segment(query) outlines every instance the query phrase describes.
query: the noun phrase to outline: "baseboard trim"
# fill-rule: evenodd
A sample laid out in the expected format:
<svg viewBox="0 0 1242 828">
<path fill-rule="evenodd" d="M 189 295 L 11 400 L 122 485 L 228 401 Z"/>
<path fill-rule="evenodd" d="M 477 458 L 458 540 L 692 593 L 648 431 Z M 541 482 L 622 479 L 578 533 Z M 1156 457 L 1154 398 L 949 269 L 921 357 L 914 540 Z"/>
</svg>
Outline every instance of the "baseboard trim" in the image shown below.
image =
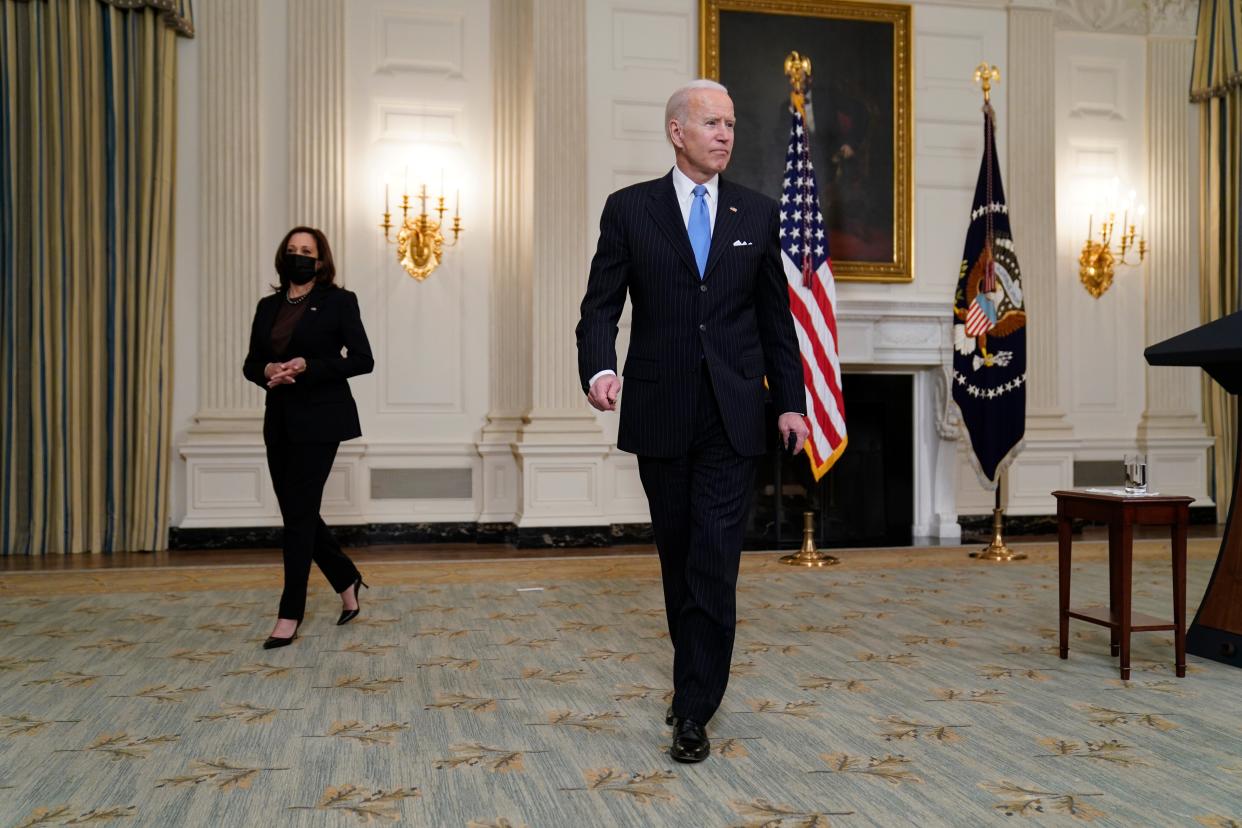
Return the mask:
<svg viewBox="0 0 1242 828">
<path fill-rule="evenodd" d="M 465 543 L 506 545 L 519 548 L 591 548 L 654 543 L 650 524 L 621 524 L 575 527 L 520 527 L 510 523 L 430 522 L 426 523 L 380 523 L 331 526 L 333 534 L 344 547 Z M 273 549 L 282 547 L 282 527 L 244 527 L 186 528 L 172 527 L 169 532 L 169 550 Z"/>
<path fill-rule="evenodd" d="M 503 545 L 519 548 L 601 548 L 630 545 L 651 545 L 655 540 L 649 523 L 634 523 L 571 527 L 519 527 L 512 523 L 425 522 L 421 523 L 378 523 L 331 526 L 333 533 L 342 546 L 357 547 L 392 545 L 464 544 Z M 174 527 L 169 530 L 169 550 L 277 549 L 282 546 L 282 527 L 240 527 L 186 528 Z M 1057 528 L 1055 515 L 1005 516 L 1005 534 L 1011 538 L 1035 535 L 1056 535 Z M 965 543 L 991 534 L 992 515 L 959 515 Z M 1190 508 L 1191 523 L 1198 525 L 1214 524 L 1217 518 L 1214 505 Z M 1085 524 L 1076 520 L 1075 532 Z M 769 548 L 770 544 L 755 548 Z"/>
</svg>

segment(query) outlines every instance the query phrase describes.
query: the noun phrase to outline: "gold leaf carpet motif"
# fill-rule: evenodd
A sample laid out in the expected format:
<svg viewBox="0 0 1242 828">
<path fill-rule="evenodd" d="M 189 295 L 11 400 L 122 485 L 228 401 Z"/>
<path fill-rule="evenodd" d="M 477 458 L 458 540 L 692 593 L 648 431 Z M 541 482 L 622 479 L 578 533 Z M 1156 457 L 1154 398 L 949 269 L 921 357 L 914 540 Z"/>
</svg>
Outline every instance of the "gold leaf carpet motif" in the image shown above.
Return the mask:
<svg viewBox="0 0 1242 828">
<path fill-rule="evenodd" d="M 672 657 L 656 558 L 642 555 L 441 564 L 363 561 L 370 590 L 358 620 L 338 629 L 339 598 L 314 578 L 300 638 L 286 649 L 261 651 L 279 597 L 279 565 L 0 573 L 0 826 L 234 826 L 335 828 L 397 824 L 505 828 L 800 826 L 1049 824 L 1242 826 L 1242 700 L 1237 669 L 1191 656 L 1187 677 L 1176 678 L 1167 634 L 1134 634 L 1132 681 L 1121 682 L 1106 634 L 1074 623 L 1068 661 L 1057 657 L 1055 544 L 1028 546 L 1029 561 L 995 568 L 967 560 L 962 550 L 840 550 L 841 567 L 792 572 L 767 554 L 743 555 L 738 629 L 728 692 L 708 730 L 714 752 L 699 766 L 677 766 L 668 755 Z M 1135 611 L 1166 617 L 1171 609 L 1167 542 L 1135 543 Z M 1075 544 L 1074 601 L 1106 601 L 1108 586 L 1103 545 Z M 1189 612 L 1210 574 L 1217 543 L 1193 540 L 1189 564 Z"/>
</svg>

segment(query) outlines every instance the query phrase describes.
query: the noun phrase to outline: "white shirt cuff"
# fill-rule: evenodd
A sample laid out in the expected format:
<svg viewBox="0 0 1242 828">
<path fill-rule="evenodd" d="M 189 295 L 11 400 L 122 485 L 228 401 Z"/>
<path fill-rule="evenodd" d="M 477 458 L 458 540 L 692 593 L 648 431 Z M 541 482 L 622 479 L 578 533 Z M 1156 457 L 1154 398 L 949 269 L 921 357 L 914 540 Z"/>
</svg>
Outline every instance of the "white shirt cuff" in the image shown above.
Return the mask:
<svg viewBox="0 0 1242 828">
<path fill-rule="evenodd" d="M 605 369 L 592 376 L 588 384 L 588 388 L 592 388 L 597 380 L 604 375 L 611 375 L 616 376 L 616 372 L 610 369 Z"/>
</svg>

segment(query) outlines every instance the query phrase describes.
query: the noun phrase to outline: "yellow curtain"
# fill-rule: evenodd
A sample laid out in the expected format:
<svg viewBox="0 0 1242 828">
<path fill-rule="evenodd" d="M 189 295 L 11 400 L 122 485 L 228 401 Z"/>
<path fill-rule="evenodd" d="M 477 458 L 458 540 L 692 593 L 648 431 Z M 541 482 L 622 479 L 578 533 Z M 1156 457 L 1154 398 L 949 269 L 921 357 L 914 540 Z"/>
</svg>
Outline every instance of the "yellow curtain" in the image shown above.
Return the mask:
<svg viewBox="0 0 1242 828">
<path fill-rule="evenodd" d="M 160 549 L 166 544 L 170 434 L 173 193 L 175 122 L 176 36 L 193 34 L 188 0 L 0 0 L 0 365 L 5 377 L 0 419 L 0 552 L 14 554 Z"/>
<path fill-rule="evenodd" d="M 1242 0 L 1201 0 L 1190 98 L 1201 105 L 1201 233 L 1200 258 L 1202 322 L 1207 322 L 1238 311 L 1242 268 L 1242 39 Z M 1234 461 L 1238 438 L 1237 399 L 1206 377 L 1204 384 L 1204 409 L 1206 424 L 1215 438 L 1215 489 L 1219 520 L 1224 521 L 1233 484 Z"/>
</svg>

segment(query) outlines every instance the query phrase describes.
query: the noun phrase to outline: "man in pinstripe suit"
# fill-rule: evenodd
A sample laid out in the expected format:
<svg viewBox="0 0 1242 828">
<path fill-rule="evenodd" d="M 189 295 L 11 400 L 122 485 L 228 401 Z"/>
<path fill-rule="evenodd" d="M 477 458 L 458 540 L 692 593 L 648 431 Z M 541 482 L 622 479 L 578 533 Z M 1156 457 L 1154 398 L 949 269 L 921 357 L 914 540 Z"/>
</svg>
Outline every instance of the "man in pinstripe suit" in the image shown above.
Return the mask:
<svg viewBox="0 0 1242 828">
<path fill-rule="evenodd" d="M 670 753 L 677 761 L 698 762 L 711 752 L 704 728 L 722 701 L 729 675 L 735 629 L 736 579 L 757 457 L 764 453 L 765 374 L 777 407 L 782 444 L 799 453 L 807 434 L 801 364 L 780 257 L 778 205 L 768 197 L 721 179 L 733 146 L 734 109 L 724 86 L 701 79 L 673 93 L 666 108 L 666 134 L 675 151 L 675 165 L 667 176 L 619 190 L 608 198 L 601 217 L 600 235 L 576 332 L 581 382 L 591 405 L 602 411 L 615 410 L 622 384 L 616 373 L 617 323 L 628 295 L 632 303 L 632 335 L 625 364 L 618 447 L 637 455 L 660 558 L 668 624 L 674 651 L 674 699 L 666 720 L 675 728 Z"/>
</svg>

